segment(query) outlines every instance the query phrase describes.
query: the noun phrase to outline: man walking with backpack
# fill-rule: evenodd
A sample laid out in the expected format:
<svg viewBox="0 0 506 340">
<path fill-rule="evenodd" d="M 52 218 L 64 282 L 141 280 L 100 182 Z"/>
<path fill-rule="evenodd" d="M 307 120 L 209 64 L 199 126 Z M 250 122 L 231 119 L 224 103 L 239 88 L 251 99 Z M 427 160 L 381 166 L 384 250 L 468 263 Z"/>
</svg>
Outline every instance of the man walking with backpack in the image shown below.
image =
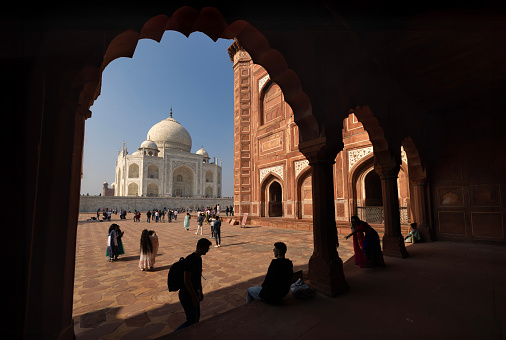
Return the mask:
<svg viewBox="0 0 506 340">
<path fill-rule="evenodd" d="M 182 287 L 179 290 L 179 299 L 186 315 L 186 321 L 176 329 L 176 331 L 193 324 L 199 322 L 200 316 L 200 303 L 204 298 L 201 281 L 202 271 L 202 260 L 201 256 L 205 255 L 208 251 L 212 243 L 206 238 L 201 238 L 197 243 L 195 252 L 189 255 L 184 259 L 183 266 L 184 274 Z"/>
</svg>

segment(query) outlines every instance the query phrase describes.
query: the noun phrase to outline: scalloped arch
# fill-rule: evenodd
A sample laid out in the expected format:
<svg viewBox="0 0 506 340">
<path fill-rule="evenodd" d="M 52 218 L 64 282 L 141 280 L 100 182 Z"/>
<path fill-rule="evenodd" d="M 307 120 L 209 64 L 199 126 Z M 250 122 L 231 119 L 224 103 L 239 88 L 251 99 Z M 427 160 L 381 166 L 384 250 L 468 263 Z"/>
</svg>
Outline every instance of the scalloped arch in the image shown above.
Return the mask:
<svg viewBox="0 0 506 340">
<path fill-rule="evenodd" d="M 296 73 L 288 67 L 286 60 L 280 52 L 271 48 L 266 38 L 261 32 L 244 20 L 237 20 L 228 25 L 218 9 L 211 7 L 205 7 L 200 12 L 190 6 L 184 6 L 175 11 L 171 17 L 164 15 L 157 15 L 148 20 L 139 32 L 128 30 L 121 33 L 112 40 L 106 50 L 102 64 L 99 71 L 99 77 L 93 99 L 96 100 L 100 94 L 101 80 L 102 73 L 109 63 L 120 57 L 132 57 L 140 39 L 150 39 L 160 42 L 165 31 L 170 30 L 179 32 L 188 37 L 193 32 L 202 32 L 215 41 L 220 38 L 227 39 L 236 38 L 244 49 L 249 53 L 253 61 L 266 69 L 272 80 L 278 84 L 284 93 L 285 100 L 292 108 L 294 115 L 294 119 L 299 128 L 301 140 L 308 141 L 319 137 L 320 131 L 316 118 L 312 115 L 312 108 L 308 95 L 303 92 L 300 80 Z"/>
<path fill-rule="evenodd" d="M 362 106 L 363 107 L 358 106 L 353 109 L 350 109 L 349 114 L 354 113 L 362 124 L 369 135 L 370 140 L 373 145 L 373 150 L 376 163 L 381 164 L 387 164 L 392 161 L 392 157 L 389 150 L 388 142 L 385 137 L 383 128 L 379 124 L 377 118 L 373 114 L 371 110 L 368 105 Z"/>
</svg>

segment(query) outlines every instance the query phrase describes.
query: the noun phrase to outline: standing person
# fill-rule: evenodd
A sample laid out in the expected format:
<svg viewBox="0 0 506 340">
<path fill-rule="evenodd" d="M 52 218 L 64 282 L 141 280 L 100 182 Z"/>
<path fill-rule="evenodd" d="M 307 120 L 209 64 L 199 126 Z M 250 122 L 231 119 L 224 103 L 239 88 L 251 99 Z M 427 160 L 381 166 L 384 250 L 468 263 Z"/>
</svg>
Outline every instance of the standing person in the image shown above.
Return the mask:
<svg viewBox="0 0 506 340">
<path fill-rule="evenodd" d="M 151 213 L 151 212 L 149 209 L 147 212 L 147 222 L 150 223 Z"/>
<path fill-rule="evenodd" d="M 153 268 L 155 263 L 155 258 L 157 254 L 158 246 L 158 240 L 156 232 L 145 229 L 142 232 L 140 242 L 140 251 L 139 268 L 143 271 L 148 270 Z"/>
<path fill-rule="evenodd" d="M 174 211 L 174 220 L 177 221 L 178 210 L 176 208 Z"/>
<path fill-rule="evenodd" d="M 347 239 L 351 236 L 361 233 L 364 233 L 363 240 L 362 250 L 365 254 L 367 259 L 367 263 L 362 267 L 385 266 L 383 255 L 381 250 L 380 239 L 378 234 L 370 225 L 365 222 L 360 220 L 357 216 L 352 216 L 351 219 L 352 226 L 354 227 L 354 231 L 344 238 Z"/>
<path fill-rule="evenodd" d="M 111 262 L 117 258 L 118 250 L 118 244 L 117 233 L 116 229 L 120 227 L 116 224 L 111 224 L 109 231 L 107 245 L 107 249 L 106 254 L 109 258 L 109 262 Z"/>
<path fill-rule="evenodd" d="M 273 251 L 275 259 L 272 260 L 270 264 L 264 280 L 261 286 L 255 286 L 247 289 L 247 304 L 255 300 L 255 299 L 262 300 L 269 303 L 279 303 L 288 293 L 292 282 L 293 274 L 293 263 L 288 259 L 285 256 L 287 249 L 286 245 L 282 242 L 276 242 L 274 245 Z"/>
<path fill-rule="evenodd" d="M 198 214 L 197 221 L 198 227 L 197 225 L 197 230 L 195 234 L 197 235 L 200 228 L 200 235 L 204 234 L 203 233 L 203 229 L 202 225 L 204 220 L 204 218 L 203 214 L 199 212 Z"/>
<path fill-rule="evenodd" d="M 220 214 L 221 210 L 221 208 L 219 204 L 217 204 L 216 209 L 216 216 L 218 216 Z"/>
<path fill-rule="evenodd" d="M 115 257 L 116 260 L 120 254 L 121 255 L 125 254 L 124 245 L 123 247 L 122 237 L 124 234 L 124 232 L 120 230 L 119 224 L 116 229 L 118 246 L 118 251 Z"/>
<path fill-rule="evenodd" d="M 164 207 L 164 210 L 161 211 L 161 222 L 164 223 L 165 221 L 165 217 L 166 211 Z"/>
<path fill-rule="evenodd" d="M 184 285 L 179 291 L 179 300 L 185 312 L 186 317 L 186 321 L 177 328 L 176 331 L 199 322 L 200 316 L 200 303 L 204 298 L 201 281 L 202 271 L 202 256 L 208 252 L 212 242 L 205 238 L 201 238 L 197 243 L 195 252 L 194 252 L 186 257 L 183 264 L 184 276 Z"/>
<path fill-rule="evenodd" d="M 232 206 L 231 204 L 230 209 L 231 216 L 234 216 L 233 204 Z"/>
<path fill-rule="evenodd" d="M 213 225 L 213 228 L 215 240 L 216 244 L 215 247 L 221 247 L 221 219 L 218 215 L 216 218 L 216 220 Z"/>
<path fill-rule="evenodd" d="M 226 216 L 228 216 L 229 212 L 229 206 L 226 206 Z"/>
<path fill-rule="evenodd" d="M 169 209 L 168 214 L 168 222 L 171 223 L 172 218 L 172 214 L 173 214 L 172 210 Z"/>
<path fill-rule="evenodd" d="M 184 222 L 184 226 L 187 231 L 189 230 L 190 226 L 190 215 L 188 212 L 187 215 L 185 217 Z"/>
</svg>

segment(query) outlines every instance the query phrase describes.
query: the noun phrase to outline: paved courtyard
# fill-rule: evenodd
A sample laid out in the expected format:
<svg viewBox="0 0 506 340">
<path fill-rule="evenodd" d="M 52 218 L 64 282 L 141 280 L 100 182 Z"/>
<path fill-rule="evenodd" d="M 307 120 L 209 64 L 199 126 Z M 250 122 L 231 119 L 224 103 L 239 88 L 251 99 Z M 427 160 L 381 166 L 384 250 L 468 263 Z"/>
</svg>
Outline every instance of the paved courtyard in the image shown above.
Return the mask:
<svg viewBox="0 0 506 340">
<path fill-rule="evenodd" d="M 147 223 L 145 213 L 139 222 L 132 222 L 133 214 L 127 214 L 127 220 L 120 220 L 118 215 L 113 215 L 112 221 L 101 222 L 89 220 L 95 214 L 81 214 L 79 218 L 76 257 L 73 315 L 77 339 L 143 339 L 156 338 L 170 333 L 184 321 L 185 317 L 176 292 L 168 292 L 167 287 L 167 273 L 172 263 L 194 251 L 197 240 L 201 237 L 210 238 L 213 244 L 208 254 L 203 257 L 203 286 L 205 297 L 201 305 L 202 321 L 246 304 L 246 288 L 261 283 L 272 258 L 273 243 L 279 241 L 285 242 L 288 248 L 287 257 L 293 261 L 295 271 L 300 270 L 307 275 L 307 264 L 313 249 L 312 232 L 252 226 L 242 228 L 223 223 L 221 247 L 215 249 L 209 225 L 204 225 L 204 235 L 196 235 L 196 218 L 191 219 L 190 232 L 184 229 L 181 214 L 176 222 Z M 143 272 L 138 269 L 140 236 L 143 229 L 155 230 L 159 237 L 160 246 L 154 270 Z M 109 262 L 105 254 L 108 230 L 111 223 L 118 223 L 124 232 L 123 241 L 126 253 L 115 262 Z M 352 256 L 352 243 L 340 237 L 339 255 L 344 262 Z"/>
</svg>

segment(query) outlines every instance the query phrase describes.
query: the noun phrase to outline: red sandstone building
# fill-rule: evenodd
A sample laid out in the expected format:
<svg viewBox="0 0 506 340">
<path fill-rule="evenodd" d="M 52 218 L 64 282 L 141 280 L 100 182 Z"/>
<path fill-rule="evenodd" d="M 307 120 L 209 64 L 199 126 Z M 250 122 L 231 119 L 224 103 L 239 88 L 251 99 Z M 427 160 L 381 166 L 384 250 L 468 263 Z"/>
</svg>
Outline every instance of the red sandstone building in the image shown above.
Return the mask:
<svg viewBox="0 0 506 340">
<path fill-rule="evenodd" d="M 235 169 L 234 194 L 235 210 L 241 214 L 247 213 L 252 224 L 259 224 L 290 228 L 311 230 L 313 216 L 311 170 L 309 162 L 299 150 L 299 133 L 290 105 L 286 102 L 279 86 L 271 80 L 268 73 L 262 66 L 254 64 L 249 54 L 235 41 L 229 48 L 229 54 L 234 67 L 235 111 Z M 344 121 L 342 130 L 334 133 L 343 136 L 343 150 L 338 153 L 333 168 L 336 223 L 345 225 L 348 229 L 350 217 L 356 215 L 372 224 L 383 224 L 383 206 L 380 176 L 374 170 L 374 156 L 373 147 L 366 130 L 352 112 Z M 398 194 L 401 226 L 417 221 L 410 204 L 409 168 L 406 153 L 401 145 L 401 161 L 398 183 Z M 280 217 L 283 219 L 269 219 L 264 217 Z"/>
</svg>

